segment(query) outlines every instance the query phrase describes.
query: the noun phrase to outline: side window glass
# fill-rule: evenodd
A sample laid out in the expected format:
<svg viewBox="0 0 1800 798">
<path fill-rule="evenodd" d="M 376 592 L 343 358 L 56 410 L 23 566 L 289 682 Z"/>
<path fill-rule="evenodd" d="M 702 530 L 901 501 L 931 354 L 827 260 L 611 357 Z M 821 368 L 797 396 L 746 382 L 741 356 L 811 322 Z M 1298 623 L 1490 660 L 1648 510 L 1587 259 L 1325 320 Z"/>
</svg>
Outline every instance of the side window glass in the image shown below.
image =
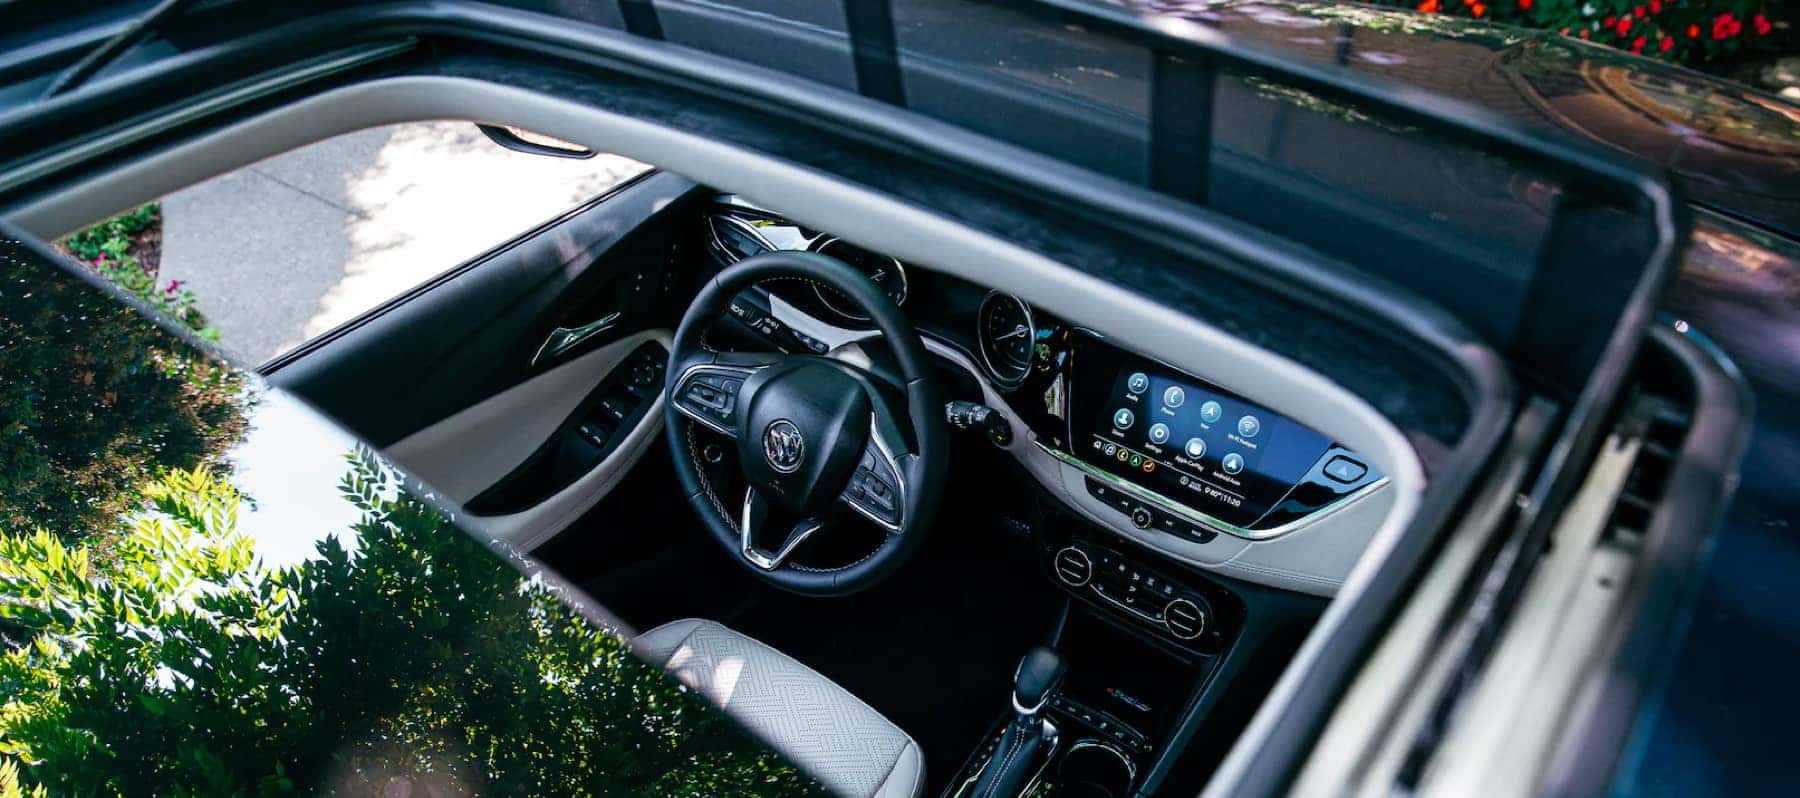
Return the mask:
<svg viewBox="0 0 1800 798">
<path fill-rule="evenodd" d="M 237 363 L 264 363 L 555 217 L 648 169 L 646 165 L 604 152 L 585 159 L 547 157 L 503 149 L 468 122 L 443 121 L 394 125 L 355 132 L 312 144 L 191 186 L 67 236 L 59 245 L 78 260 L 216 341 Z"/>
</svg>

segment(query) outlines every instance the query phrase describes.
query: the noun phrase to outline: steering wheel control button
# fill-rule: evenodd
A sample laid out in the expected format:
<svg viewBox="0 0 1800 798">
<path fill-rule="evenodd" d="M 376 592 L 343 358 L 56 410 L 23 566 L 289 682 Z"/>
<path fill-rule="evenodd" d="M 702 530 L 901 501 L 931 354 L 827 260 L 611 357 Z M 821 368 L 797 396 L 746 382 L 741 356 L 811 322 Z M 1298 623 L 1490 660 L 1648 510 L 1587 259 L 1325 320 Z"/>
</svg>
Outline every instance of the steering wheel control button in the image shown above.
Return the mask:
<svg viewBox="0 0 1800 798">
<path fill-rule="evenodd" d="M 1197 461 L 1204 457 L 1206 450 L 1205 442 L 1198 438 L 1191 438 L 1187 440 L 1184 449 L 1185 453 L 1189 459 Z"/>
<path fill-rule="evenodd" d="M 1127 382 L 1127 388 L 1130 393 L 1135 394 L 1143 394 L 1148 390 L 1149 384 L 1149 379 L 1145 373 L 1138 372 L 1130 375 Z"/>
<path fill-rule="evenodd" d="M 1222 458 L 1221 465 L 1225 473 L 1233 475 L 1240 473 L 1244 467 L 1244 460 L 1242 456 L 1236 453 L 1229 453 Z"/>
<path fill-rule="evenodd" d="M 1335 481 L 1342 483 L 1352 483 L 1362 478 L 1367 472 L 1367 467 L 1359 462 L 1343 456 L 1337 456 L 1327 463 L 1323 470 L 1326 476 Z"/>
<path fill-rule="evenodd" d="M 728 430 L 735 419 L 736 398 L 742 386 L 744 377 L 737 375 L 702 371 L 689 378 L 679 395 L 679 404 L 686 410 Z M 608 408 L 603 407 L 602 412 L 609 412 Z"/>
<path fill-rule="evenodd" d="M 1179 408 L 1185 401 L 1185 393 L 1179 386 L 1171 386 L 1164 391 L 1163 396 L 1163 404 L 1170 408 Z"/>
<path fill-rule="evenodd" d="M 1208 424 L 1215 423 L 1222 418 L 1223 410 L 1219 402 L 1210 400 L 1202 404 L 1201 409 L 1201 417 L 1202 421 Z"/>
<path fill-rule="evenodd" d="M 1254 438 L 1260 431 L 1260 421 L 1253 415 L 1245 415 L 1238 420 L 1237 427 L 1238 434 L 1245 438 Z"/>
<path fill-rule="evenodd" d="M 1147 529 L 1152 526 L 1155 520 L 1154 516 L 1150 510 L 1142 506 L 1138 506 L 1131 511 L 1131 520 L 1134 526 L 1140 529 Z"/>
<path fill-rule="evenodd" d="M 1113 420 L 1114 427 L 1120 430 L 1125 430 L 1130 428 L 1133 424 L 1135 420 L 1135 416 L 1129 409 L 1121 408 L 1114 413 Z"/>
<path fill-rule="evenodd" d="M 1164 423 L 1159 422 L 1151 425 L 1149 429 L 1149 437 L 1151 442 L 1159 445 L 1167 442 L 1170 436 L 1170 428 Z"/>
</svg>

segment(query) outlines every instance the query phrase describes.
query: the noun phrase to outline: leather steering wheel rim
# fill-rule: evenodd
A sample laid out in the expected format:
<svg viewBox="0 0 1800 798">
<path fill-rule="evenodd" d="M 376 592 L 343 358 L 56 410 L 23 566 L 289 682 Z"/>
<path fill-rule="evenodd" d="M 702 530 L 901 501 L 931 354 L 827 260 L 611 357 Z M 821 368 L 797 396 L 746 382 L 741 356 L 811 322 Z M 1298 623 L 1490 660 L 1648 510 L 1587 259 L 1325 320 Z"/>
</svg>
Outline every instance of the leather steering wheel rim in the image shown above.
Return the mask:
<svg viewBox="0 0 1800 798">
<path fill-rule="evenodd" d="M 890 575 L 919 549 L 938 505 L 947 464 L 947 438 L 941 393 L 930 375 L 931 361 L 910 319 L 867 276 L 834 258 L 806 252 L 780 251 L 755 255 L 727 268 L 702 287 L 684 315 L 672 342 L 664 407 L 666 434 L 675 470 L 683 492 L 705 528 L 739 564 L 769 583 L 796 593 L 817 596 L 847 595 L 871 587 Z M 696 367 L 727 362 L 731 354 L 711 352 L 700 344 L 705 330 L 741 292 L 762 281 L 777 277 L 800 278 L 820 283 L 841 292 L 864 310 L 889 346 L 904 380 L 903 392 L 913 439 L 910 451 L 893 453 L 904 483 L 899 529 L 887 533 L 875 549 L 859 560 L 833 568 L 815 568 L 787 561 L 769 570 L 747 561 L 739 522 L 731 516 L 732 500 L 718 495 L 700 467 L 694 421 L 675 407 L 685 374 Z M 835 367 L 854 371 L 854 366 L 831 361 Z"/>
</svg>

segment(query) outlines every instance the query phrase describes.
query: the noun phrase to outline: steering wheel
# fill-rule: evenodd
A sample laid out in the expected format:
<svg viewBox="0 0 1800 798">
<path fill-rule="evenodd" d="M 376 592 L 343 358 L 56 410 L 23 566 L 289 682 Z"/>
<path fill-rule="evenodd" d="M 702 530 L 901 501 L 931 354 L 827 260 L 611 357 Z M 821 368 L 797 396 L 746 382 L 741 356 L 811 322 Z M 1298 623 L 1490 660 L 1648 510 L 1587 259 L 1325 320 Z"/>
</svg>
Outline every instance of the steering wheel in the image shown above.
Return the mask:
<svg viewBox="0 0 1800 798">
<path fill-rule="evenodd" d="M 812 253 L 779 250 L 750 257 L 724 270 L 699 291 L 674 334 L 665 407 L 668 441 L 682 490 L 709 533 L 752 573 L 779 587 L 810 596 L 846 595 L 871 587 L 892 573 L 918 550 L 937 506 L 946 466 L 947 443 L 941 394 L 929 374 L 929 358 L 910 320 L 868 277 L 838 260 Z M 843 293 L 872 320 L 890 347 L 905 382 L 902 388 L 854 365 L 824 356 L 710 351 L 700 343 L 706 329 L 744 289 L 773 278 L 810 280 Z M 885 532 L 871 552 L 847 564 L 822 569 L 791 561 L 797 547 L 845 519 L 845 512 L 863 516 Z M 716 492 L 700 462 L 695 424 L 734 439 L 739 469 L 748 486 L 741 502 L 730 502 Z M 772 510 L 798 521 L 775 525 Z"/>
</svg>

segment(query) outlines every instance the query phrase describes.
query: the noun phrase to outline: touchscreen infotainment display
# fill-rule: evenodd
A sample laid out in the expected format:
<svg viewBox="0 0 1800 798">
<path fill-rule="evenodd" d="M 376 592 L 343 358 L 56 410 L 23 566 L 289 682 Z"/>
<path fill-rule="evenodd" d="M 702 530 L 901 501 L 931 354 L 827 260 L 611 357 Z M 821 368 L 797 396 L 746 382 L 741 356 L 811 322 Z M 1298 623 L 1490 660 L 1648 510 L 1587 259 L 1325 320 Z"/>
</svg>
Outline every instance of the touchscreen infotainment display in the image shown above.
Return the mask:
<svg viewBox="0 0 1800 798">
<path fill-rule="evenodd" d="M 1266 514 L 1333 448 L 1330 440 L 1314 430 L 1203 381 L 1179 373 L 1148 360 L 1113 350 L 1107 359 L 1090 358 L 1081 365 L 1081 380 L 1108 385 L 1101 394 L 1097 385 L 1082 398 L 1071 443 L 1082 459 L 1161 495 L 1232 524 L 1247 527 Z M 1096 373 L 1088 366 L 1111 366 L 1111 374 Z"/>
</svg>

